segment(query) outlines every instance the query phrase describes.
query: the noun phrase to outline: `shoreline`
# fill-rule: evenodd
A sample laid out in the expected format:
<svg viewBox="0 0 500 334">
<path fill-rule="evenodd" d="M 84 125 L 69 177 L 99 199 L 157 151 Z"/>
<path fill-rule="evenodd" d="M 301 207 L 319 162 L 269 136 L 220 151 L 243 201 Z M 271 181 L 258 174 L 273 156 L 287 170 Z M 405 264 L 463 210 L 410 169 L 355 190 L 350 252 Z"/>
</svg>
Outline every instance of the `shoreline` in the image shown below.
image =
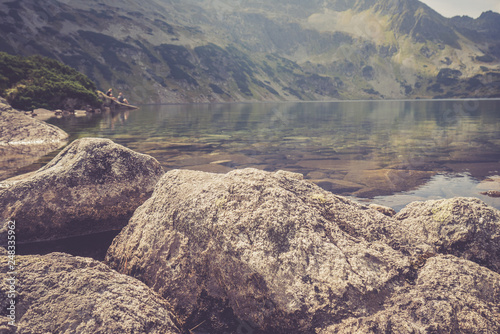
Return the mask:
<svg viewBox="0 0 500 334">
<path fill-rule="evenodd" d="M 346 196 L 352 196 L 358 200 L 362 201 L 377 202 L 376 200 L 383 200 L 377 204 L 389 205 L 385 200 L 392 201 L 396 197 L 412 196 L 412 194 L 420 192 L 441 176 L 441 171 L 437 175 L 429 174 L 428 179 L 419 181 L 424 175 L 422 173 L 404 174 L 405 166 L 389 166 L 387 172 L 392 173 L 387 177 L 392 177 L 396 176 L 398 180 L 404 178 L 409 178 L 409 184 L 415 184 L 409 189 L 397 189 L 392 191 L 384 188 L 382 182 L 385 176 L 384 171 L 378 173 L 374 171 L 367 174 L 366 177 L 377 177 L 380 182 L 370 189 L 369 185 L 364 185 L 362 178 L 364 174 L 356 175 L 352 174 L 353 182 L 344 182 L 340 176 L 336 176 L 330 177 L 321 173 L 311 173 L 306 176 L 308 168 L 318 168 L 318 162 L 310 161 L 304 161 L 290 170 L 302 173 L 309 179 L 320 185 L 326 189 L 338 194 Z M 200 159 L 209 161 L 210 164 L 204 165 L 185 165 L 181 162 L 177 163 L 165 163 L 165 158 L 151 152 L 162 164 L 168 170 L 178 168 L 188 168 L 194 170 L 201 170 L 223 172 L 229 171 L 234 168 L 255 167 L 270 170 L 267 165 L 260 166 L 258 165 L 245 164 L 241 157 L 224 154 L 224 152 L 214 151 L 218 156 L 202 154 Z M 474 194 L 462 193 L 462 196 L 474 196 L 487 201 L 492 205 L 496 205 L 494 197 L 490 196 L 491 200 L 481 194 L 489 191 L 497 190 L 495 186 L 487 189 L 481 188 L 481 191 L 474 192 Z M 26 171 L 34 171 L 43 165 L 38 164 L 31 167 L 25 167 L 16 174 L 20 176 Z M 445 176 L 450 176 L 457 175 L 457 179 L 462 174 L 458 172 L 454 172 L 450 174 L 443 172 Z M 482 188 L 490 178 L 488 176 L 485 180 L 479 179 Z M 135 145 L 135 149 L 140 152 L 149 153 L 147 149 L 141 150 L 139 146 Z M 47 163 L 55 153 L 43 159 L 43 163 Z M 349 193 L 350 188 L 362 193 L 360 194 Z M 110 117 L 106 114 L 103 114 L 97 117 Z M 326 162 L 335 165 L 334 161 Z M 417 195 L 413 200 L 419 200 Z M 6 177 L 2 180 L 6 180 L 11 177 Z M 73 135 L 71 139 L 78 137 Z M 470 185 L 475 188 L 475 184 Z M 47 111 L 49 114 L 54 112 Z M 236 160 L 232 162 L 233 157 Z M 402 204 L 396 204 L 398 207 Z M 196 145 L 196 141 L 192 144 Z M 487 168 L 479 166 L 481 168 Z"/>
</svg>

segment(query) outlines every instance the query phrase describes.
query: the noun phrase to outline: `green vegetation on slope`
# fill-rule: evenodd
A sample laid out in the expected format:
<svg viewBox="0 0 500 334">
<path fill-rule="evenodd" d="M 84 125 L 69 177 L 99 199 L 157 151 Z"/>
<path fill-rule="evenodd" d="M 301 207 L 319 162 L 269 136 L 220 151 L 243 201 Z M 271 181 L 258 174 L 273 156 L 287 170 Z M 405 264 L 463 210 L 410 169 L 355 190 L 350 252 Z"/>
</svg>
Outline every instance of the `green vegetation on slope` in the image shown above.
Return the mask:
<svg viewBox="0 0 500 334">
<path fill-rule="evenodd" d="M 84 75 L 69 67 L 55 60 L 40 56 L 23 57 L 10 55 L 6 53 L 0 52 L 0 95 L 5 98 L 14 108 L 22 110 L 31 110 L 37 108 L 60 109 L 72 109 L 86 105 L 97 106 L 99 102 L 95 84 Z"/>
</svg>

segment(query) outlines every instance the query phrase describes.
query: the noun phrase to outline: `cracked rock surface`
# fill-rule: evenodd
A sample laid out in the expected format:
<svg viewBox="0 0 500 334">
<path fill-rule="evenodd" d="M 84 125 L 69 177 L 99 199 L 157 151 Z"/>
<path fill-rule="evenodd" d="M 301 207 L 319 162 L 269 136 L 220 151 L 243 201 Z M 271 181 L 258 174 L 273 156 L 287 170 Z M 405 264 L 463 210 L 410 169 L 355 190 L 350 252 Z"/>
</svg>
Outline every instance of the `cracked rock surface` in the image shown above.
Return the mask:
<svg viewBox="0 0 500 334">
<path fill-rule="evenodd" d="M 369 207 L 330 193 L 303 179 L 301 175 L 282 171 L 273 173 L 248 168 L 220 174 L 175 169 L 165 174 L 156 186 L 152 197 L 136 210 L 129 223 L 115 239 L 108 252 L 106 260 L 111 267 L 141 280 L 169 301 L 184 330 L 197 326 L 200 332 L 218 333 L 250 330 L 257 333 L 358 333 L 382 333 L 386 330 L 428 332 L 437 328 L 445 331 L 468 330 L 476 323 L 493 332 L 500 330 L 498 303 L 499 274 L 470 260 L 477 259 L 458 249 L 455 243 L 438 244 L 440 239 L 407 235 L 422 233 L 414 224 L 422 224 L 417 217 L 444 223 L 440 230 L 445 231 L 445 226 L 476 224 L 475 231 L 484 230 L 498 231 L 498 211 L 469 199 L 448 200 L 440 204 L 428 203 L 430 207 L 437 206 L 426 216 L 419 211 L 424 204 L 415 204 L 401 214 L 391 217 Z M 452 214 L 461 210 L 467 218 L 460 220 Z M 472 242 L 483 235 L 470 233 L 467 240 Z M 498 251 L 494 242 L 489 249 Z M 467 215 L 477 209 L 478 215 Z M 449 232 L 444 235 L 456 240 Z"/>
<path fill-rule="evenodd" d="M 62 150 L 55 158 L 42 168 L 23 179 L 9 183 L 7 187 L 0 190 L 0 216 L 3 226 L 0 230 L 0 235 L 5 235 L 0 244 L 3 245 L 6 241 L 7 224 L 9 220 L 16 220 L 17 241 L 23 243 L 58 239 L 116 230 L 125 226 L 136 208 L 142 204 L 151 194 L 156 183 L 164 173 L 162 167 L 153 157 L 135 152 L 115 143 L 108 139 L 84 138 L 75 141 Z"/>
<path fill-rule="evenodd" d="M 144 333 L 165 334 L 175 334 L 180 332 L 175 323 L 168 304 L 160 297 L 144 284 L 130 277 L 118 273 L 102 263 L 88 258 L 76 257 L 61 253 L 54 253 L 44 256 L 33 255 L 16 257 L 16 286 L 17 296 L 15 300 L 16 326 L 9 325 L 8 310 L 10 299 L 3 297 L 0 302 L 0 332 L 6 334 L 52 333 L 69 334 L 121 333 L 140 334 Z M 0 259 L 0 279 L 7 283 L 11 276 L 8 272 L 7 257 L 3 256 Z M 8 284 L 2 284 L 0 291 L 3 296 L 8 296 L 9 288 Z"/>
</svg>

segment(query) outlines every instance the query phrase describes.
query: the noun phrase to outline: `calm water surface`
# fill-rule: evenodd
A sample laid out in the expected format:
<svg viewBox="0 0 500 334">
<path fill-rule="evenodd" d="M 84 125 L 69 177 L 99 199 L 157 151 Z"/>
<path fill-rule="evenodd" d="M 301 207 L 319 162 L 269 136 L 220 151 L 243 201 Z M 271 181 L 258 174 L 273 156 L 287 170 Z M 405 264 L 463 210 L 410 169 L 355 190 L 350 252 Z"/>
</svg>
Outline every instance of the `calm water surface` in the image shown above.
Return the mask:
<svg viewBox="0 0 500 334">
<path fill-rule="evenodd" d="M 91 136 L 109 138 L 134 150 L 154 156 L 166 170 L 182 168 L 222 173 L 238 168 L 252 167 L 270 171 L 282 169 L 297 172 L 326 189 L 339 194 L 390 206 L 399 209 L 411 201 L 458 196 L 476 196 L 500 209 L 500 200 L 479 194 L 488 190 L 500 190 L 500 100 L 472 100 L 467 101 L 378 101 L 344 102 L 175 105 L 142 106 L 139 110 L 48 120 L 69 133 L 73 139 Z"/>
</svg>

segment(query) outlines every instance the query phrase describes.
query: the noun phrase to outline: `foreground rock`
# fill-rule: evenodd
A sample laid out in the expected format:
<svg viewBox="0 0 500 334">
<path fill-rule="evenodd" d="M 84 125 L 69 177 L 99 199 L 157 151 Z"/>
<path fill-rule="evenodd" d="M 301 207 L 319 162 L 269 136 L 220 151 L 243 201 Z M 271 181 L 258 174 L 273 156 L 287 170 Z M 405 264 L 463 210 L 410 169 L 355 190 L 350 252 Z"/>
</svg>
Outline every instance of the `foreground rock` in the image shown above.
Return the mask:
<svg viewBox="0 0 500 334">
<path fill-rule="evenodd" d="M 183 326 L 188 329 L 201 323 L 200 331 L 235 333 L 244 326 L 272 333 L 302 333 L 336 322 L 349 315 L 367 315 L 377 310 L 410 263 L 401 253 L 378 241 L 368 242 L 351 232 L 350 224 L 387 221 L 388 217 L 378 212 L 327 192 L 309 182 L 300 181 L 301 175 L 283 172 L 268 173 L 251 169 L 233 171 L 224 175 L 182 170 L 169 171 L 159 182 L 152 197 L 136 211 L 129 224 L 114 241 L 108 253 L 107 261 L 121 272 L 137 277 L 156 290 L 171 303 Z"/>
<path fill-rule="evenodd" d="M 16 290 L 18 294 L 15 300 L 16 314 L 16 327 L 10 327 L 7 308 L 10 302 L 8 295 L 9 287 L 7 283 L 0 285 L 0 291 L 3 297 L 0 301 L 0 333 L 79 333 L 83 334 L 104 333 L 155 333 L 159 334 L 180 333 L 174 322 L 167 303 L 146 286 L 134 279 L 118 273 L 103 264 L 91 259 L 75 257 L 61 253 L 53 253 L 45 256 L 17 256 L 17 272 Z M 3 283 L 10 279 L 6 257 L 0 257 L 0 277 Z"/>
<path fill-rule="evenodd" d="M 396 216 L 379 207 L 370 208 L 332 194 L 311 183 L 302 180 L 300 175 L 286 172 L 269 173 L 252 169 L 233 171 L 225 175 L 183 170 L 170 171 L 159 181 L 151 198 L 138 208 L 130 222 L 115 239 L 105 258 L 111 267 L 140 279 L 168 300 L 184 329 L 198 328 L 199 332 L 220 333 L 226 332 L 293 333 L 380 332 L 379 327 L 391 332 L 420 332 L 468 330 L 476 323 L 486 330 L 497 332 L 500 327 L 499 294 L 499 274 L 469 261 L 435 254 L 439 252 L 455 254 L 484 264 L 494 269 L 499 253 L 497 245 L 498 211 L 472 199 L 460 199 L 424 204 L 415 204 Z M 468 238 L 460 239 L 461 231 L 468 226 L 476 226 L 467 230 Z M 426 224 L 434 224 L 438 232 L 425 231 Z M 479 241 L 489 234 L 490 241 L 481 246 Z M 486 249 L 490 250 L 489 257 L 484 254 Z M 404 312 L 409 308 L 417 313 Z M 428 215 L 423 208 L 431 209 Z"/>
<path fill-rule="evenodd" d="M 500 273 L 500 211 L 490 207 L 478 199 L 470 198 L 455 198 L 451 199 L 411 203 L 394 217 L 400 222 L 400 227 L 407 231 L 404 235 L 402 241 L 410 245 L 422 253 L 433 253 L 452 254 L 478 263 Z"/>
<path fill-rule="evenodd" d="M 162 168 L 154 158 L 134 152 L 107 139 L 98 139 L 86 138 L 75 141 L 67 147 L 48 164 L 27 178 L 13 183 L 5 189 L 0 190 L 0 215 L 3 225 L 2 234 L 6 233 L 6 225 L 9 220 L 16 220 L 17 241 L 24 243 L 36 241 L 57 239 L 120 229 L 125 226 L 135 209 L 149 197 L 156 183 L 163 173 Z M 0 245 L 6 242 L 6 237 L 2 237 Z"/>
<path fill-rule="evenodd" d="M 67 143 L 68 134 L 62 130 L 54 126 L 25 115 L 23 113 L 11 108 L 3 98 L 0 98 L 0 154 L 3 162 L 0 168 L 0 179 L 4 179 L 10 177 L 17 168 L 29 165 L 33 163 L 39 158 L 63 146 Z"/>
<path fill-rule="evenodd" d="M 429 259 L 421 270 L 414 285 L 407 284 L 399 289 L 383 302 L 383 306 L 379 311 L 368 317 L 350 318 L 319 332 L 320 334 L 369 333 L 375 334 L 390 333 L 500 333 L 500 275 L 469 261 L 450 256 L 438 256 Z"/>
</svg>

